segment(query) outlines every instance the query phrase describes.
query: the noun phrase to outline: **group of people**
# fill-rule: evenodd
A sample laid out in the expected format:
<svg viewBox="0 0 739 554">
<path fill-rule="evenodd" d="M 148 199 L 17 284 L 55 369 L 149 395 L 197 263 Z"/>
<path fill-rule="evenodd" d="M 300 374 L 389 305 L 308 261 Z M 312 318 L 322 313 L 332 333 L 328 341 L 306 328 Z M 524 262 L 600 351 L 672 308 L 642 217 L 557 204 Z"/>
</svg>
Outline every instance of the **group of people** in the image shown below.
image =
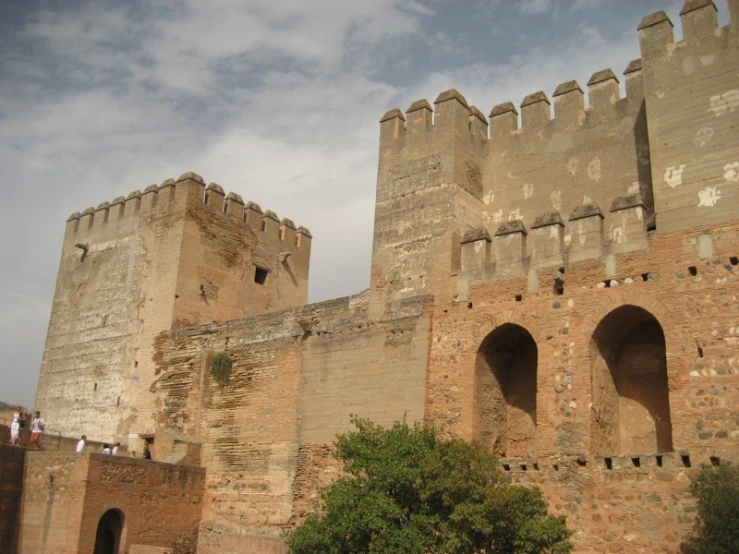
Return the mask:
<svg viewBox="0 0 739 554">
<path fill-rule="evenodd" d="M 30 417 L 30 413 L 24 413 L 22 406 L 17 406 L 13 414 L 10 426 L 10 443 L 13 445 L 20 445 L 20 434 L 22 429 L 24 429 Z M 39 411 L 35 411 L 34 417 L 31 420 L 30 426 L 31 430 L 31 435 L 30 440 L 31 446 L 37 450 L 41 450 L 41 440 L 46 424 Z M 108 442 L 103 444 L 103 454 L 115 456 L 122 455 L 120 452 L 120 441 L 111 446 Z M 86 435 L 82 435 L 76 446 L 76 453 L 82 453 L 86 447 L 87 439 Z M 144 446 L 142 458 L 149 460 L 153 459 L 148 444 Z M 138 458 L 136 451 L 131 451 L 129 457 L 134 458 Z"/>
<path fill-rule="evenodd" d="M 104 443 L 102 453 L 108 455 L 116 456 L 120 455 L 120 441 L 111 447 L 109 443 Z M 87 439 L 86 435 L 82 435 L 76 446 L 76 453 L 82 453 L 86 447 Z M 146 446 L 145 444 L 143 452 L 143 459 L 152 460 L 151 452 L 147 444 Z M 137 458 L 136 451 L 132 451 L 128 457 Z"/>
<path fill-rule="evenodd" d="M 30 414 L 24 413 L 22 406 L 18 406 L 13 413 L 12 420 L 10 426 L 10 443 L 13 445 L 20 445 L 20 435 L 21 429 L 25 428 Z M 38 450 L 41 448 L 41 438 L 46 424 L 39 411 L 36 411 L 34 416 L 31 421 L 31 436 L 30 440 L 31 446 Z"/>
</svg>

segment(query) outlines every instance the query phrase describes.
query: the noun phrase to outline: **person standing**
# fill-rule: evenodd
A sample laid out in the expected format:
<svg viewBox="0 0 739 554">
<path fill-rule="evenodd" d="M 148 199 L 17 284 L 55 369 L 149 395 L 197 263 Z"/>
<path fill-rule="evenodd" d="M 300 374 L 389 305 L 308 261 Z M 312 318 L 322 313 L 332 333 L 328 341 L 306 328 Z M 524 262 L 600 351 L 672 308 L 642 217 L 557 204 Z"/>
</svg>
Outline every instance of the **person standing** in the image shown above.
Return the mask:
<svg viewBox="0 0 739 554">
<path fill-rule="evenodd" d="M 11 445 L 19 445 L 20 441 L 20 423 L 22 415 L 22 409 L 19 405 L 13 413 L 13 418 L 10 427 L 10 437 Z"/>
<path fill-rule="evenodd" d="M 31 437 L 30 441 L 36 450 L 41 450 L 40 442 L 45 428 L 45 421 L 41 416 L 40 411 L 36 411 L 35 416 L 32 421 L 31 428 Z"/>
<path fill-rule="evenodd" d="M 116 442 L 112 450 L 112 454 L 113 456 L 117 456 L 119 453 L 120 442 Z"/>
<path fill-rule="evenodd" d="M 151 452 L 147 443 L 146 445 L 145 443 L 143 453 L 143 458 L 147 460 L 151 460 L 152 459 Z"/>
<path fill-rule="evenodd" d="M 104 443 L 103 448 L 103 454 L 107 455 L 111 455 L 111 449 L 109 445 L 110 444 Z"/>
<path fill-rule="evenodd" d="M 86 443 L 86 435 L 82 435 L 80 440 L 78 442 L 76 448 L 76 453 L 82 453 L 85 447 Z"/>
</svg>

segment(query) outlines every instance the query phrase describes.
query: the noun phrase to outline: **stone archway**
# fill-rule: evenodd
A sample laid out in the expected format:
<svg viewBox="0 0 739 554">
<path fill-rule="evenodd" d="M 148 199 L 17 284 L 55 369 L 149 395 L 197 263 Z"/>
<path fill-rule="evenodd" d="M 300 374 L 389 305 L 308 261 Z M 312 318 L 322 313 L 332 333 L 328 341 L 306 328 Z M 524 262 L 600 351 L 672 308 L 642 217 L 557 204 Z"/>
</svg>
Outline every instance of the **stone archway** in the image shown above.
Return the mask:
<svg viewBox="0 0 739 554">
<path fill-rule="evenodd" d="M 475 436 L 493 449 L 499 457 L 530 457 L 535 455 L 537 374 L 538 350 L 535 340 L 525 328 L 515 323 L 503 323 L 495 328 L 483 339 L 477 352 L 475 370 Z"/>
<path fill-rule="evenodd" d="M 672 451 L 672 431 L 669 400 L 666 346 L 664 331 L 657 318 L 644 308 L 633 305 L 622 305 L 609 312 L 596 326 L 589 344 L 592 376 L 591 451 L 595 454 L 632 454 Z"/>
<path fill-rule="evenodd" d="M 124 523 L 124 515 L 119 509 L 110 509 L 100 519 L 97 527 L 94 551 L 94 554 L 119 554 Z"/>
</svg>

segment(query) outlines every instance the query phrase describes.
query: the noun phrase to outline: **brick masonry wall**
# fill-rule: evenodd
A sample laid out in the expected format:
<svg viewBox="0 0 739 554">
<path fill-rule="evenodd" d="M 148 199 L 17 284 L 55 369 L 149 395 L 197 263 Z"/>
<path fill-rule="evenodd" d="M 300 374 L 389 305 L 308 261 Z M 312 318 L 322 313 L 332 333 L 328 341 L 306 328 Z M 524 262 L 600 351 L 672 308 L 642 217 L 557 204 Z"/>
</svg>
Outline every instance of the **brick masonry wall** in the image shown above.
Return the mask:
<svg viewBox="0 0 739 554">
<path fill-rule="evenodd" d="M 282 531 L 300 521 L 315 500 L 315 482 L 328 482 L 332 476 L 325 469 L 334 435 L 349 428 L 349 415 L 355 412 L 387 425 L 406 416 L 409 421 L 419 421 L 423 416 L 428 328 L 427 299 L 423 297 L 399 303 L 391 318 L 369 322 L 367 293 L 265 316 L 173 332 L 171 338 L 161 342 L 161 370 L 158 383 L 160 425 L 176 428 L 203 441 L 202 460 L 208 471 L 199 552 L 212 552 L 233 548 L 245 534 L 266 544 L 281 544 Z M 222 387 L 212 382 L 207 364 L 208 354 L 225 350 L 233 360 L 233 370 L 229 383 Z M 390 390 L 386 384 L 391 381 L 396 385 Z M 313 476 L 320 473 L 322 477 L 314 481 Z"/>
<path fill-rule="evenodd" d="M 98 521 L 109 510 L 119 510 L 123 515 L 124 525 L 121 542 L 121 551 L 136 550 L 146 551 L 145 547 L 168 549 L 173 552 L 195 552 L 203 497 L 204 469 L 94 454 L 52 453 L 29 453 L 26 468 L 20 553 L 36 553 L 67 552 L 93 553 Z"/>
<path fill-rule="evenodd" d="M 25 450 L 19 447 L 15 447 L 0 443 L 0 554 L 15 554 L 21 511 L 21 501 L 23 486 L 23 471 L 25 456 Z"/>
</svg>

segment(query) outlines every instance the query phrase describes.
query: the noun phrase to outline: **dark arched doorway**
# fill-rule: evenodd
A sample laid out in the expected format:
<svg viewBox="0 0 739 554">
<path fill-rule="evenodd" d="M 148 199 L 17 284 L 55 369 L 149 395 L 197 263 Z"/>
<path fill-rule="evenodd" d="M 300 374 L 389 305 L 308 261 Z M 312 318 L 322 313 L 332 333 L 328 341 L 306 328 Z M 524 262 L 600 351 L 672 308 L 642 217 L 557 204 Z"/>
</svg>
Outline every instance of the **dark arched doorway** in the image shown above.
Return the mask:
<svg viewBox="0 0 739 554">
<path fill-rule="evenodd" d="M 668 387 L 665 339 L 662 327 L 653 315 L 638 306 L 626 305 L 613 310 L 598 324 L 591 339 L 590 350 L 593 380 L 592 391 L 593 397 L 591 427 L 591 449 L 594 454 L 630 454 L 664 452 L 672 451 L 672 439 Z"/>
<path fill-rule="evenodd" d="M 119 552 L 124 520 L 123 514 L 120 510 L 112 509 L 106 512 L 101 518 L 98 524 L 95 543 L 94 554 L 118 554 Z"/>
<path fill-rule="evenodd" d="M 478 351 L 476 363 L 475 404 L 475 434 L 478 439 L 489 445 L 499 457 L 530 457 L 535 455 L 537 372 L 538 352 L 536 343 L 528 331 L 519 325 L 508 323 L 498 327 L 484 339 Z"/>
</svg>

